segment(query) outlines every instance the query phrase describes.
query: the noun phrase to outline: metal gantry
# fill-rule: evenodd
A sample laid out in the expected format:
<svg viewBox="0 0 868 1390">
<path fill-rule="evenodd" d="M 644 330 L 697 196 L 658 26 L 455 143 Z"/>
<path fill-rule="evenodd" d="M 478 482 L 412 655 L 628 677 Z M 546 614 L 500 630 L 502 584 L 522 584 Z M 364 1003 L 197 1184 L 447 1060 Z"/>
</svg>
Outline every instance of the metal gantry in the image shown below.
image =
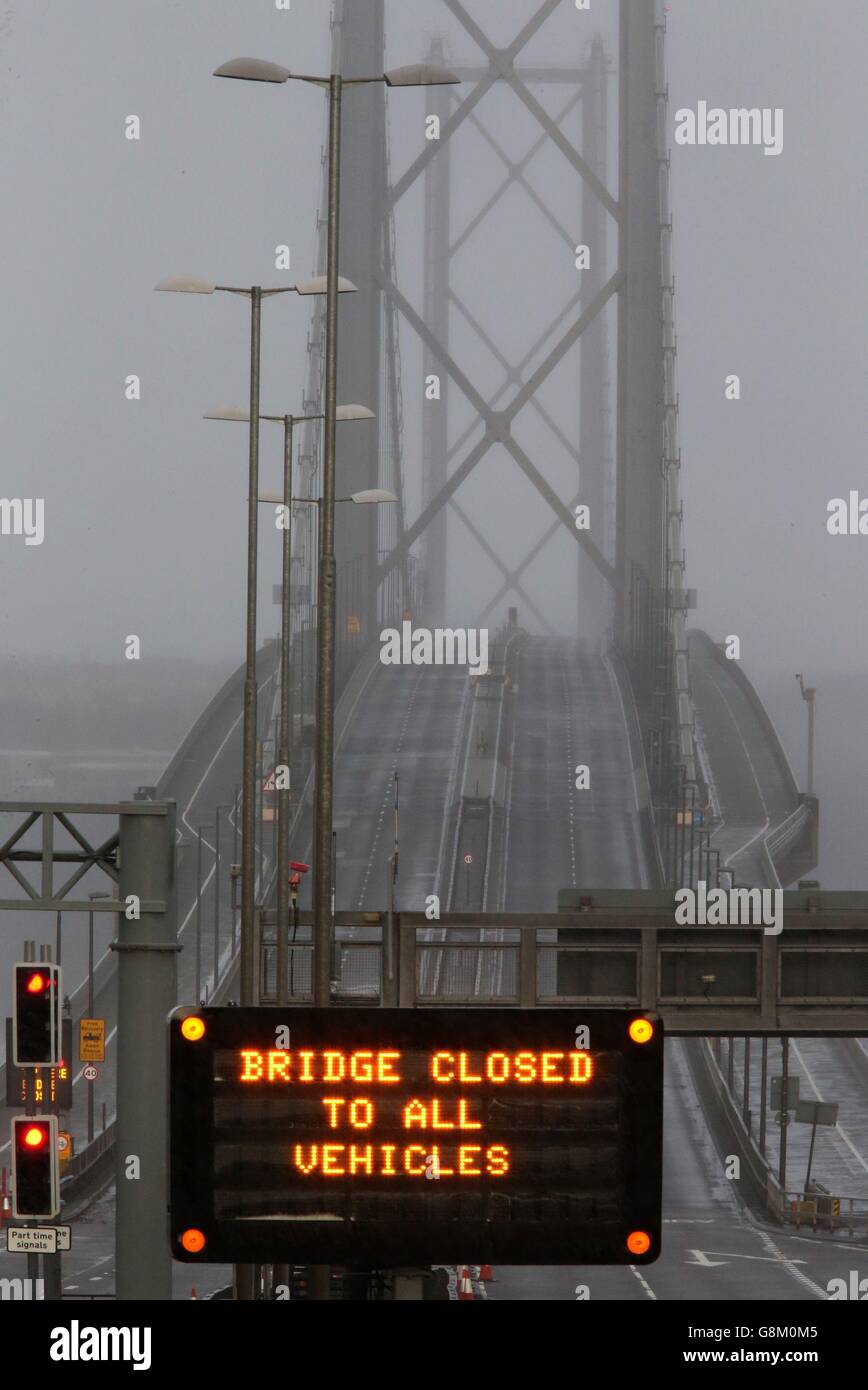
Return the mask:
<svg viewBox="0 0 868 1390">
<path fill-rule="evenodd" d="M 124 808 L 121 804 L 65 803 L 24 803 L 11 801 L 0 803 L 0 815 L 15 815 L 22 818 L 0 847 L 0 863 L 25 894 L 24 898 L 0 898 L 0 910 L 63 911 L 92 911 L 93 905 L 87 897 L 79 899 L 72 897 L 72 889 L 93 869 L 99 869 L 116 889 L 119 881 L 118 859 L 119 837 L 117 830 L 100 843 L 91 843 L 89 836 L 77 822 L 80 817 L 117 817 Z M 56 883 L 55 874 L 60 865 L 77 865 L 63 883 Z M 39 887 L 22 871 L 26 864 L 38 865 Z M 68 847 L 59 849 L 55 838 L 59 829 L 66 834 Z M 117 912 L 122 904 L 114 900 L 99 910 Z M 32 831 L 38 836 L 39 844 L 34 846 Z M 143 814 L 152 814 L 147 805 L 143 805 Z"/>
<path fill-rule="evenodd" d="M 163 1230 L 167 1198 L 166 1173 L 167 1132 L 167 1056 L 162 1041 L 168 1011 L 176 1004 L 178 939 L 175 873 L 176 811 L 174 802 L 140 801 L 113 804 L 0 802 L 0 814 L 15 814 L 21 821 L 0 849 L 0 861 L 26 896 L 0 900 L 0 909 L 116 913 L 118 930 L 110 949 L 117 954 L 117 1117 L 114 1128 L 117 1200 L 116 1251 L 116 1298 L 171 1299 L 171 1264 Z M 94 846 L 75 822 L 81 815 L 116 818 L 119 828 L 102 844 Z M 73 898 L 70 891 L 94 867 L 108 876 L 114 893 Z M 56 886 L 53 872 L 59 863 L 78 865 L 67 882 Z M 59 827 L 74 841 L 75 848 L 58 850 L 53 836 Z M 18 866 L 30 863 L 38 866 L 40 886 L 37 890 Z M 41 820 L 40 844 L 27 846 L 28 836 Z"/>
<path fill-rule="evenodd" d="M 785 892 L 782 905 L 783 930 L 777 935 L 760 925 L 715 929 L 702 925 L 676 925 L 672 890 L 575 890 L 560 892 L 558 913 L 486 913 L 459 911 L 441 913 L 436 941 L 424 912 L 367 913 L 337 912 L 336 924 L 343 933 L 357 928 L 358 939 L 341 941 L 354 981 L 344 998 L 409 1008 L 450 1006 L 595 1007 L 642 1008 L 660 1013 L 669 1034 L 685 1036 L 795 1035 L 833 1037 L 862 1036 L 868 1026 L 868 894 L 802 891 Z M 313 949 L 311 913 L 302 911 L 293 948 L 300 962 L 293 1002 L 311 1001 L 309 958 Z M 276 999 L 273 933 L 276 914 L 269 908 L 261 916 L 263 1001 Z M 509 960 L 501 989 L 478 989 L 480 956 L 499 954 Z M 451 957 L 453 988 L 445 994 L 423 968 L 426 956 Z"/>
</svg>

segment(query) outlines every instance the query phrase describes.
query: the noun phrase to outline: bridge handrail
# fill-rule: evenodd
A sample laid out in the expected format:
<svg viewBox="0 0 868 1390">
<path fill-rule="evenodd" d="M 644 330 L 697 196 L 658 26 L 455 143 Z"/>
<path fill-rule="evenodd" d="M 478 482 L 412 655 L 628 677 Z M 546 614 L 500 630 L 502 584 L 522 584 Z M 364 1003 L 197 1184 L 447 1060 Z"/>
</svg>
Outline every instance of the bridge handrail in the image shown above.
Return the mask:
<svg viewBox="0 0 868 1390">
<path fill-rule="evenodd" d="M 799 801 L 800 791 L 796 777 L 777 731 L 756 690 L 738 662 L 727 659 L 719 644 L 715 643 L 707 632 L 699 628 L 691 628 L 687 635 L 690 643 L 698 642 L 733 679 L 750 704 L 768 739 L 783 779 L 794 801 Z"/>
</svg>

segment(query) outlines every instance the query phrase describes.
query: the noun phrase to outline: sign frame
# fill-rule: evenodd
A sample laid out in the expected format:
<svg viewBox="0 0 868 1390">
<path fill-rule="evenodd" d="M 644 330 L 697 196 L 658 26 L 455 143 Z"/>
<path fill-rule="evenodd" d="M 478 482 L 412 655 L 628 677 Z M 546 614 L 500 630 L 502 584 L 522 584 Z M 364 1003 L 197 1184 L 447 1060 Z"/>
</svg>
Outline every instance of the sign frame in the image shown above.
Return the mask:
<svg viewBox="0 0 868 1390">
<path fill-rule="evenodd" d="M 173 1258 L 189 1263 L 276 1262 L 395 1267 L 471 1260 L 475 1263 L 644 1265 L 659 1258 L 662 1232 L 663 1026 L 651 1011 L 562 1007 L 553 1009 L 475 1008 L 384 1009 L 376 1007 L 261 1007 L 178 1008 L 170 1015 L 169 1237 Z M 473 1173 L 483 1181 L 472 1189 L 454 1176 L 431 1183 L 415 1175 L 388 1189 L 381 1202 L 365 1203 L 358 1194 L 381 1196 L 382 1187 L 340 1181 L 348 1217 L 300 1215 L 305 1178 L 290 1184 L 290 1214 L 243 1215 L 244 1202 L 267 1187 L 253 1175 L 265 1157 L 250 1158 L 250 1141 L 227 1137 L 245 1122 L 234 1115 L 231 1088 L 220 1097 L 223 1119 L 216 1119 L 215 1055 L 230 1050 L 277 1050 L 277 1029 L 289 1029 L 290 1049 L 401 1049 L 418 1060 L 440 1049 L 463 1049 L 474 1055 L 525 1050 L 568 1058 L 578 1046 L 579 1028 L 590 1028 L 589 1054 L 620 1054 L 618 1063 L 605 1062 L 598 1093 L 533 1086 L 539 1138 L 526 1123 L 515 1142 L 526 1139 L 527 1177 L 519 1182 Z M 277 1096 L 275 1134 L 266 1136 L 263 1149 L 273 1149 L 291 1141 L 293 1120 L 287 1118 L 286 1093 Z M 484 1139 L 499 1143 L 493 1089 L 483 1099 Z M 563 1118 L 555 1131 L 544 1117 L 548 1103 L 560 1105 L 560 1114 L 576 1118 L 576 1139 Z M 247 1161 L 251 1177 L 225 1179 L 217 1199 L 218 1145 L 222 1145 L 224 1172 L 242 1173 Z M 650 1042 L 631 1040 L 629 1025 L 639 1018 L 654 1024 Z M 204 1022 L 204 1035 L 193 1042 L 182 1037 L 181 1024 L 192 1016 Z M 422 1146 L 450 1139 L 415 1130 L 406 1137 Z M 546 1155 L 557 1143 L 570 1145 L 567 1161 L 554 1154 L 555 1168 L 546 1167 Z M 333 1135 L 377 1143 L 377 1130 L 349 1131 Z M 628 1247 L 627 1238 L 637 1231 L 648 1234 L 648 1249 Z M 428 1084 L 426 1092 L 459 1097 L 460 1088 Z M 402 1100 L 422 1086 L 416 1079 L 394 1097 Z M 239 1208 L 232 1216 L 216 1214 L 218 1201 Z M 550 1171 L 556 1171 L 565 1190 L 552 1193 Z M 269 1124 L 265 1092 L 257 1123 Z M 309 1093 L 319 1099 L 337 1089 L 327 1085 Z M 427 1198 L 435 1193 L 456 1198 L 438 1205 Z M 183 1243 L 187 1232 L 200 1233 L 204 1242 Z M 562 1171 L 584 1175 L 571 1188 Z M 513 1096 L 531 1089 L 513 1086 Z M 578 1109 L 564 1110 L 575 1097 Z M 323 1139 L 330 1134 L 323 1116 Z"/>
<path fill-rule="evenodd" d="M 78 1062 L 105 1062 L 105 1050 L 106 1020 L 102 1018 L 89 1018 L 81 1017 L 78 1022 Z M 85 1036 L 86 1032 L 93 1035 L 89 1038 Z"/>
<path fill-rule="evenodd" d="M 71 1248 L 71 1226 L 67 1224 L 54 1224 L 48 1223 L 37 1225 L 12 1224 L 7 1227 L 7 1253 L 40 1253 L 49 1254 L 69 1252 Z M 27 1237 L 37 1233 L 46 1235 L 46 1240 L 38 1245 L 38 1249 L 28 1248 Z"/>
<path fill-rule="evenodd" d="M 39 1226 L 10 1225 L 7 1229 L 7 1253 L 44 1254 L 54 1254 L 58 1252 L 57 1234 L 53 1225 Z M 41 1237 L 36 1241 L 34 1237 Z"/>
</svg>

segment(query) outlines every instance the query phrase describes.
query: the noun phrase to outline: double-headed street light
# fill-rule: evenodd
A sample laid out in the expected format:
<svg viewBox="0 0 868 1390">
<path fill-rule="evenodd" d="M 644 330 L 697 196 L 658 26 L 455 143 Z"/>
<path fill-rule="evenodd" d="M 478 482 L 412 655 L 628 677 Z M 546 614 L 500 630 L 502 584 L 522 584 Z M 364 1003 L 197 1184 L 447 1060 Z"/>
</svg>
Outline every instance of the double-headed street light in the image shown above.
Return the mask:
<svg viewBox="0 0 868 1390">
<path fill-rule="evenodd" d="M 288 1002 L 287 987 L 287 935 L 281 924 L 285 919 L 287 931 L 289 906 L 288 882 L 285 871 L 278 885 L 278 903 L 277 914 L 278 924 L 277 987 L 279 1004 Z M 398 497 L 388 489 L 376 488 L 362 490 L 344 497 L 334 499 L 336 504 L 349 503 L 357 505 L 386 505 L 398 503 Z M 258 499 L 260 503 L 282 505 L 289 509 L 290 505 L 303 505 L 320 508 L 320 519 L 322 516 L 322 498 L 291 497 L 290 502 L 286 502 L 287 493 L 261 492 Z M 281 873 L 281 850 L 285 869 L 289 864 L 289 810 L 287 805 L 283 813 L 286 832 L 279 831 L 278 873 Z M 286 552 L 287 539 L 284 532 L 284 556 Z M 283 792 L 282 796 L 288 800 L 288 792 Z M 334 894 L 334 880 L 330 891 Z M 282 902 L 286 907 L 282 913 Z M 333 900 L 330 905 L 333 914 Z"/>
<path fill-rule="evenodd" d="M 332 931 L 332 847 L 334 728 L 334 670 L 336 587 L 334 541 L 334 516 L 336 460 L 336 407 L 337 395 L 341 121 L 343 88 L 382 83 L 389 87 L 409 88 L 457 84 L 460 78 L 447 69 L 429 64 L 414 64 L 369 77 L 348 78 L 297 73 L 275 63 L 252 58 L 238 58 L 216 69 L 214 76 L 280 85 L 294 79 L 327 88 L 330 100 L 329 141 L 326 364 L 325 371 L 325 426 L 318 582 L 316 784 L 314 846 L 314 1003 L 321 1006 L 330 1004 L 330 962 Z"/>
<path fill-rule="evenodd" d="M 387 489 L 378 488 L 364 490 L 342 497 L 335 498 L 335 503 L 352 503 L 358 505 L 379 505 L 396 503 L 398 499 L 394 493 Z M 264 492 L 260 491 L 259 498 L 260 503 L 275 504 L 280 504 L 284 501 L 282 494 L 273 492 Z M 315 498 L 293 497 L 291 502 L 296 505 L 322 506 L 322 498 Z"/>
<path fill-rule="evenodd" d="M 284 506 L 282 555 L 280 723 L 277 765 L 288 770 L 290 766 L 290 752 L 293 736 L 291 729 L 290 688 L 291 615 L 290 594 L 292 554 L 292 470 L 294 425 L 324 419 L 322 414 L 295 416 L 260 415 L 261 420 L 284 424 L 284 483 L 282 495 L 258 495 L 258 501 L 273 501 Z M 287 940 L 289 909 L 289 788 L 286 773 L 279 777 L 277 812 L 278 830 L 277 877 L 277 980 L 276 1003 L 288 1003 L 288 953 Z M 204 419 L 233 422 L 249 423 L 250 411 L 235 407 L 218 407 L 206 413 Z M 345 405 L 337 408 L 337 422 L 357 422 L 375 419 L 374 413 L 362 405 Z"/>
<path fill-rule="evenodd" d="M 257 698 L 256 655 L 258 510 L 257 505 L 259 460 L 261 308 L 263 299 L 290 292 L 303 296 L 323 295 L 328 287 L 325 276 L 274 289 L 229 287 L 190 277 L 174 277 L 160 282 L 156 290 L 209 295 L 219 291 L 250 298 L 251 309 L 249 489 L 246 624 L 246 647 L 243 732 L 241 959 L 241 1003 L 248 1004 L 257 1002 L 254 932 L 255 890 L 256 718 Z M 349 281 L 341 279 L 332 287 L 335 293 L 352 292 L 357 288 Z"/>
</svg>

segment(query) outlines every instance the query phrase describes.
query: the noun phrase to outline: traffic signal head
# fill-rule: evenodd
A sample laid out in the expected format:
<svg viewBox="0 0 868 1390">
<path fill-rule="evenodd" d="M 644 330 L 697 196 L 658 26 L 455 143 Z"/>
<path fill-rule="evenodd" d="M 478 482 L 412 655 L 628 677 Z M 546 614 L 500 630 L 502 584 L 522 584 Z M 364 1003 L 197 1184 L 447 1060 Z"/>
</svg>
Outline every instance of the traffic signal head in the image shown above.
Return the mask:
<svg viewBox="0 0 868 1390">
<path fill-rule="evenodd" d="M 48 964 L 18 963 L 13 968 L 13 1062 L 17 1067 L 56 1066 L 61 1058 L 61 972 L 59 966 Z"/>
<path fill-rule="evenodd" d="M 25 1117 L 15 1117 L 12 1122 L 12 1153 L 13 1217 L 18 1218 L 54 1218 L 60 1211 L 59 1188 L 58 1123 L 55 1116 Z"/>
</svg>

